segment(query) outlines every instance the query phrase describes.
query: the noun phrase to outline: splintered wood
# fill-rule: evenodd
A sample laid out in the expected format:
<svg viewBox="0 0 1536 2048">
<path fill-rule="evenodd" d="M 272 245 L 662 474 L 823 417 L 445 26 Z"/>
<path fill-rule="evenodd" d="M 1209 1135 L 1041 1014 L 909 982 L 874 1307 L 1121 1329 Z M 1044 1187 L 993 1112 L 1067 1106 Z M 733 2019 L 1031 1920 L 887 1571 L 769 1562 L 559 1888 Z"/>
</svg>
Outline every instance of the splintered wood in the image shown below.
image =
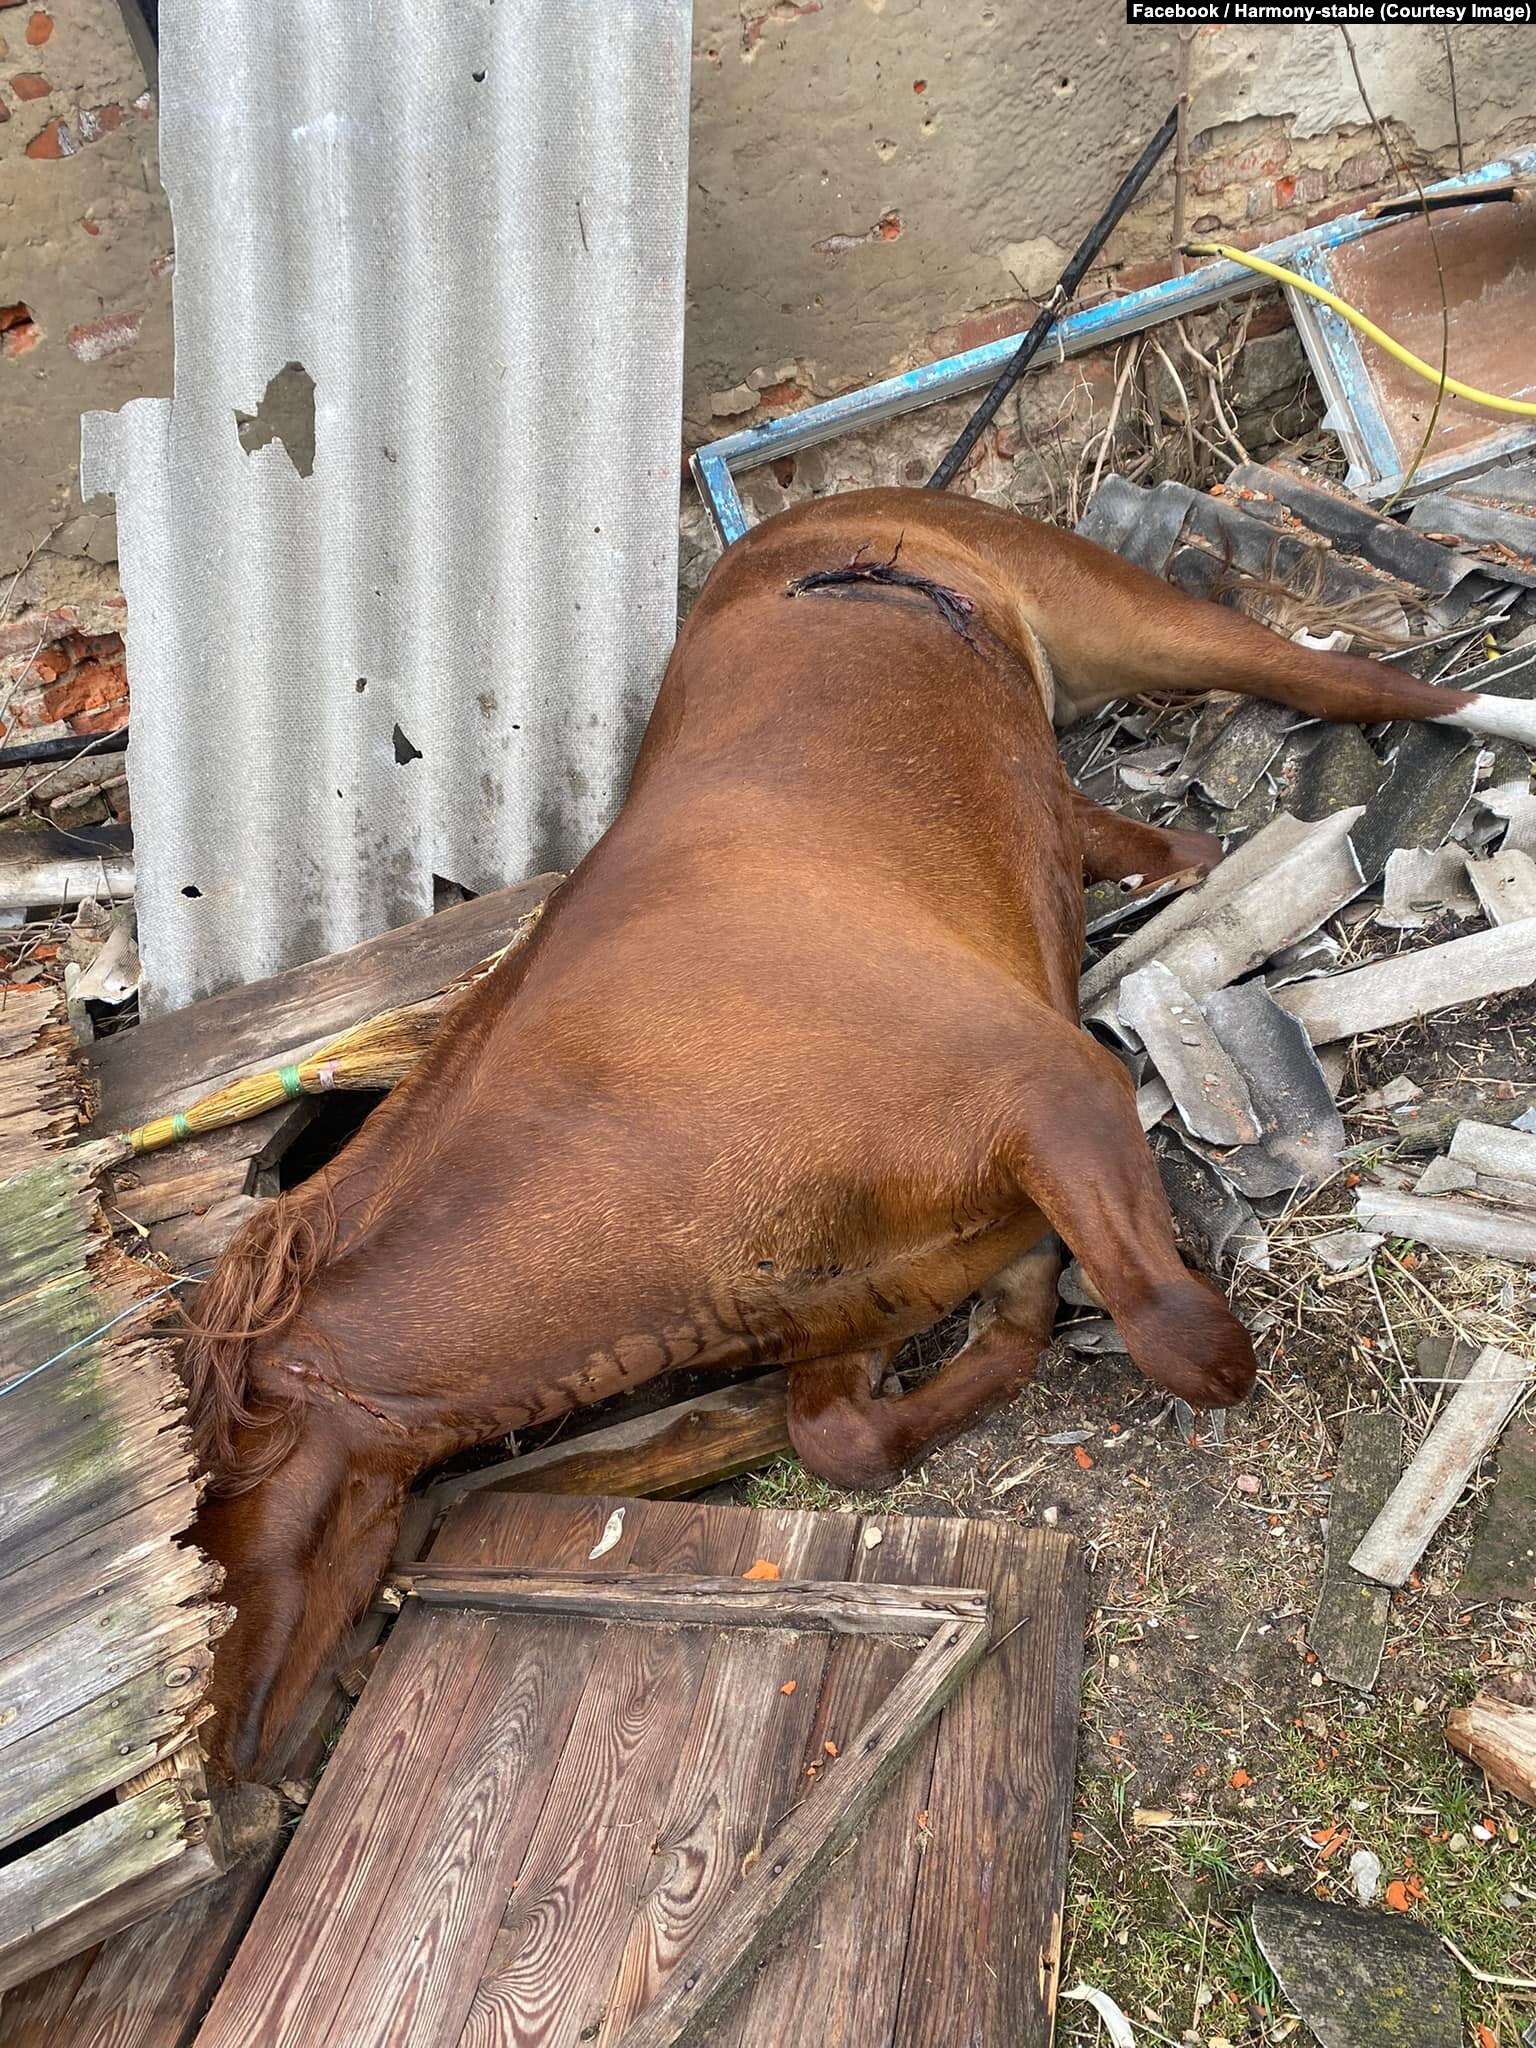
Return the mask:
<svg viewBox="0 0 1536 2048">
<path fill-rule="evenodd" d="M 592 1561 L 614 1500 L 477 1493 L 451 1513 L 425 1567 L 401 1574 L 402 1617 L 200 2035 L 200 2048 L 303 2040 L 309 2048 L 378 2048 L 409 2036 L 411 2047 L 640 2048 L 706 2040 L 715 2048 L 929 2048 L 936 2042 L 1045 2048 L 1050 2038 L 1075 1732 L 1082 1587 L 1075 1552 L 1059 1535 L 1000 1524 L 740 1510 L 629 1500 L 614 1547 Z"/>
<path fill-rule="evenodd" d="M 144 1272 L 108 1249 L 87 1148 L 66 1149 L 80 1094 L 61 997 L 20 995 L 0 1019 L 0 1147 L 8 1177 L 0 1181 L 0 1457 L 4 1478 L 0 1554 L 0 1988 L 69 1957 L 217 1872 L 197 1773 L 155 1772 L 170 1752 L 191 1751 L 219 1615 L 211 1600 L 217 1573 L 197 1552 L 173 1540 L 191 1524 L 197 1495 L 176 1380 L 165 1347 L 144 1341 L 132 1308 L 155 1288 Z"/>
</svg>

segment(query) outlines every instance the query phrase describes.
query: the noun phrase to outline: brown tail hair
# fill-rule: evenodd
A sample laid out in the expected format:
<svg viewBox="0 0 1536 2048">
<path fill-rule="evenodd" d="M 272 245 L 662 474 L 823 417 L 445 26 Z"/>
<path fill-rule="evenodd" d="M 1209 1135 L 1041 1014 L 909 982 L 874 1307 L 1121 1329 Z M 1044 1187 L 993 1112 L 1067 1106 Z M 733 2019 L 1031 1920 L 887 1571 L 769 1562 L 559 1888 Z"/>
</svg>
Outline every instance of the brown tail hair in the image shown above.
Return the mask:
<svg viewBox="0 0 1536 2048">
<path fill-rule="evenodd" d="M 183 1360 L 194 1445 L 200 1462 L 220 1495 L 238 1494 L 256 1485 L 286 1457 L 297 1435 L 297 1411 L 304 1398 L 296 1385 L 292 1391 L 266 1388 L 253 1400 L 250 1372 L 252 1347 L 257 1340 L 281 1335 L 297 1318 L 309 1286 L 334 1254 L 336 1215 L 330 1202 L 305 1189 L 303 1196 L 285 1195 L 263 1206 L 230 1241 L 190 1308 Z"/>
</svg>

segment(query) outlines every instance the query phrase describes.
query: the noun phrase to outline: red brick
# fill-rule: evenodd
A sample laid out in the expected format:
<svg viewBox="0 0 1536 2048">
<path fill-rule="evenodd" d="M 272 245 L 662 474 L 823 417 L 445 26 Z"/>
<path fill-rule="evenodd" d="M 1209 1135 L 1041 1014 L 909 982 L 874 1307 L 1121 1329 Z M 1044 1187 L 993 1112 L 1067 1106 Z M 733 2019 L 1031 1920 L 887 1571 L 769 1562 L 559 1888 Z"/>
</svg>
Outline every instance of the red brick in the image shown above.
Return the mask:
<svg viewBox="0 0 1536 2048">
<path fill-rule="evenodd" d="M 1166 280 L 1173 274 L 1171 257 L 1164 257 L 1149 262 L 1122 265 L 1115 273 L 1115 285 L 1120 294 L 1138 291 Z"/>
<path fill-rule="evenodd" d="M 1345 160 L 1338 168 L 1334 182 L 1341 190 L 1363 190 L 1383 182 L 1389 174 L 1390 167 L 1385 153 L 1378 147 L 1355 155 Z M 1315 197 L 1322 198 L 1325 193 L 1318 193 Z"/>
<path fill-rule="evenodd" d="M 73 663 L 72 658 L 65 647 L 59 642 L 41 649 L 34 658 L 32 664 L 33 673 L 44 683 L 52 683 L 68 672 Z"/>
<path fill-rule="evenodd" d="M 48 42 L 52 34 L 54 25 L 52 16 L 44 10 L 37 10 L 30 17 L 26 32 L 26 42 L 33 47 L 40 47 Z"/>
<path fill-rule="evenodd" d="M 54 90 L 47 78 L 40 74 L 15 74 L 9 81 L 19 100 L 28 101 L 48 96 Z"/>
<path fill-rule="evenodd" d="M 1305 204 L 1311 204 L 1327 199 L 1329 188 L 1327 172 L 1319 168 L 1310 168 L 1300 172 L 1296 178 L 1296 190 L 1298 199 Z"/>
<path fill-rule="evenodd" d="M 797 383 L 787 381 L 766 387 L 758 395 L 758 406 L 776 410 L 794 409 L 808 402 L 810 396 Z"/>
<path fill-rule="evenodd" d="M 84 715 L 72 721 L 72 729 L 79 734 L 87 736 L 121 729 L 129 723 L 130 707 L 125 697 L 117 703 L 100 711 Z"/>
<path fill-rule="evenodd" d="M 77 153 L 74 141 L 62 119 L 55 119 L 27 143 L 25 153 L 30 158 L 37 160 L 58 160 Z"/>
<path fill-rule="evenodd" d="M 1033 321 L 1037 309 L 1030 301 L 1017 301 L 965 320 L 953 327 L 930 336 L 928 343 L 938 357 L 965 352 L 1025 331 Z"/>
<path fill-rule="evenodd" d="M 93 237 L 100 236 L 100 224 L 87 217 L 82 217 L 79 224 L 86 233 Z"/>
<path fill-rule="evenodd" d="M 27 723 L 50 723 L 59 719 L 74 723 L 84 715 L 97 713 L 126 699 L 127 682 L 125 665 L 120 661 L 82 664 L 69 676 L 41 692 L 36 705 L 41 716 Z"/>
<path fill-rule="evenodd" d="M 127 310 L 103 316 L 96 321 L 78 326 L 68 331 L 66 340 L 72 352 L 83 362 L 93 363 L 122 354 L 137 342 L 144 314 L 139 310 Z"/>
<path fill-rule="evenodd" d="M 131 822 L 131 812 L 129 790 L 126 775 L 100 785 L 102 794 L 113 819 L 118 822 Z"/>
</svg>

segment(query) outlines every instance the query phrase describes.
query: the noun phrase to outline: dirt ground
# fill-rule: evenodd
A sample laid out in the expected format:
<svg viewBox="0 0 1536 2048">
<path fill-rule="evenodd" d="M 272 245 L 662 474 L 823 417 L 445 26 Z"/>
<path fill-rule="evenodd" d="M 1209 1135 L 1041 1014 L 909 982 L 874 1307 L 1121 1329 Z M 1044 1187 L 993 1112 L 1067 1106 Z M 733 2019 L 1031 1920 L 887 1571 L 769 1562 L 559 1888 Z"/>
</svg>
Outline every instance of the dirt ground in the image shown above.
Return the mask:
<svg viewBox="0 0 1536 2048">
<path fill-rule="evenodd" d="M 1080 1358 L 1057 1341 L 1032 1388 L 1007 1411 L 937 1454 L 880 1504 L 913 1513 L 993 1514 L 1058 1524 L 1082 1542 L 1092 1574 L 1080 1752 L 1061 1983 L 1108 1990 L 1146 2041 L 1250 2044 L 1310 2041 L 1255 1945 L 1246 1911 L 1260 1887 L 1274 1883 L 1353 1903 L 1350 1857 L 1364 1847 L 1381 1859 L 1381 1886 L 1488 1976 L 1525 1979 L 1524 1987 L 1462 1981 L 1468 2043 L 1513 2048 L 1536 2017 L 1536 1814 L 1495 1792 L 1443 1742 L 1443 1716 L 1483 1686 L 1536 1674 L 1536 1608 L 1463 1605 L 1456 1588 L 1488 1483 L 1487 1471 L 1435 1540 L 1409 1587 L 1395 1599 L 1381 1678 L 1370 1696 L 1328 1682 L 1308 1646 L 1307 1625 L 1320 1588 L 1333 1464 L 1346 1417 L 1357 1407 L 1395 1406 L 1415 1448 L 1445 1390 L 1416 1384 L 1419 1340 L 1457 1335 L 1529 1349 L 1534 1291 L 1529 1270 L 1387 1243 L 1366 1271 L 1338 1276 L 1307 1250 L 1311 1239 L 1354 1222 L 1349 1174 L 1342 1174 L 1271 1223 L 1270 1271 L 1244 1270 L 1231 1294 L 1257 1336 L 1262 1377 L 1250 1398 L 1218 1424 L 1202 1415 L 1187 1441 L 1165 1396 L 1137 1378 L 1124 1357 Z M 1361 1044 L 1344 1100 L 1351 1144 L 1371 1147 L 1349 1171 L 1387 1171 L 1404 1146 L 1389 1113 L 1348 1109 L 1349 1099 L 1401 1074 L 1466 1106 L 1536 1090 L 1536 1001 L 1529 993 Z M 825 1508 L 850 1505 L 789 1462 L 738 1485 L 739 1498 Z M 1103 2040 L 1090 2006 L 1062 2001 L 1058 2042 Z M 1078 1445 L 1046 1445 L 1046 1436 L 1091 1430 Z M 957 1348 L 965 1326 L 958 1319 L 939 1335 Z"/>
</svg>

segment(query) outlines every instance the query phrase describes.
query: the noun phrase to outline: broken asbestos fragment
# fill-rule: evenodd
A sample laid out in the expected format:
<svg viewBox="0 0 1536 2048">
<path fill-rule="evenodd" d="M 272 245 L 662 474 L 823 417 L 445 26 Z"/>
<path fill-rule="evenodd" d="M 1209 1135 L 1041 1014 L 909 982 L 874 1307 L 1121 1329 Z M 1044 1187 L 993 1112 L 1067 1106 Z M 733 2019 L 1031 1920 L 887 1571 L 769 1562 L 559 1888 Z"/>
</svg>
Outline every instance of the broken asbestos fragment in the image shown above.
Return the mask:
<svg viewBox="0 0 1536 2048">
<path fill-rule="evenodd" d="M 1391 929 L 1420 929 L 1445 910 L 1463 918 L 1475 916 L 1480 902 L 1468 878 L 1468 862 L 1463 848 L 1448 844 L 1431 851 L 1421 847 L 1402 847 L 1388 854 L 1383 877 L 1383 906 L 1376 922 Z"/>
<path fill-rule="evenodd" d="M 1202 1005 L 1207 1022 L 1245 1080 L 1260 1126 L 1259 1143 L 1224 1153 L 1218 1163 L 1224 1175 L 1246 1196 L 1256 1198 L 1323 1182 L 1334 1169 L 1345 1142 L 1344 1124 L 1323 1069 L 1301 1026 L 1278 1005 L 1262 982 L 1255 981 L 1213 992 Z"/>
<path fill-rule="evenodd" d="M 1536 1214 L 1497 1208 L 1481 1201 L 1434 1198 L 1397 1194 L 1385 1189 L 1361 1189 L 1357 1204 L 1357 1218 L 1361 1226 L 1444 1250 L 1471 1252 L 1521 1263 L 1536 1264 Z"/>
<path fill-rule="evenodd" d="M 1277 1004 L 1301 1021 L 1314 1045 L 1321 1045 L 1527 985 L 1536 975 L 1536 918 L 1472 934 L 1417 953 L 1405 954 L 1336 976 L 1287 987 L 1276 995 Z"/>
<path fill-rule="evenodd" d="M 1121 985 L 1118 1003 L 1119 1019 L 1136 1033 L 1169 1090 L 1181 1117 L 1191 1133 L 1219 1146 L 1252 1145 L 1260 1138 L 1260 1126 L 1244 1079 L 1191 995 L 1159 960 L 1129 975 Z"/>
<path fill-rule="evenodd" d="M 1367 1578 L 1395 1587 L 1403 1585 L 1487 1450 L 1493 1444 L 1536 1376 L 1536 1363 L 1500 1347 L 1486 1345 L 1350 1559 L 1352 1568 Z"/>
<path fill-rule="evenodd" d="M 1405 1917 L 1332 1904 L 1293 1893 L 1270 1890 L 1255 1900 L 1252 1917 L 1257 1942 L 1288 1998 L 1324 2048 L 1458 2048 L 1463 2038 L 1459 1982 L 1455 1966 L 1436 1936 Z"/>
</svg>

